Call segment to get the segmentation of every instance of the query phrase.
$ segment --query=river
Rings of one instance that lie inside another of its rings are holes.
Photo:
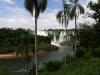
[[[12,71],[20,71],[20,72],[25,70],[25,66],[26,66],[25,60],[21,59],[10,59],[6,60],[0,60],[0,69],[8,69]],[[60,49],[55,51],[50,52],[45,56],[38,57],[38,63],[42,64],[49,61],[58,60],[62,60],[63,56],[64,58],[65,51],[64,53],[65,49],[63,47],[62,48],[58,48]],[[33,56],[31,63],[34,63],[34,58]]]

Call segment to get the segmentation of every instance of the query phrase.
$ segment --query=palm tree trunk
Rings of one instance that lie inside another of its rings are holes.
[[[66,35],[66,44],[65,55],[65,63],[66,65],[66,61],[67,57],[66,59],[67,55],[67,52],[66,54],[67,50],[67,28],[68,24],[66,19],[66,15],[64,15],[65,19],[65,29],[66,33],[65,31]],[[64,9],[65,11],[65,8]],[[65,13],[64,12],[64,14],[65,14]]]
[[[77,21],[76,13],[75,15],[75,54],[76,52],[76,38],[77,40],[76,36],[77,24],[76,19]]]
[[[37,11],[35,9],[35,65],[36,71],[36,75],[38,75],[38,68],[37,55],[37,14],[36,16]]]
[[[67,52],[66,54],[67,50],[67,26],[66,28],[67,24],[66,20],[67,22],[66,18],[65,7],[65,0],[63,0],[64,12],[65,25],[65,29],[66,37],[65,42],[66,42],[65,55],[65,65],[66,63],[66,58],[67,60],[66,56],[67,58]]]
[[[67,27],[65,27],[66,32],[66,44],[65,55],[65,65],[66,63],[67,57],[67,53],[68,41],[67,40],[68,36],[67,35],[68,35],[67,31]]]
[[[77,29],[77,21],[76,23],[77,18],[75,14],[75,33]]]
[[[28,65],[28,61],[26,57],[26,69],[27,73],[26,71],[27,74],[25,75],[28,75],[29,68]]]

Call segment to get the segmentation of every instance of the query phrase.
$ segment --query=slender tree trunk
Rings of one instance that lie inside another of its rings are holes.
[[[65,28],[65,33],[68,34],[66,33],[67,31],[66,26],[67,22],[66,24],[66,19],[65,6],[65,0],[63,0],[64,12],[64,16],[65,22],[64,20]],[[65,54],[65,63],[66,65],[66,61],[67,57],[66,59],[67,55],[66,51],[67,47],[67,40],[66,42],[67,39],[67,35],[66,35],[65,39],[66,37],[65,41],[66,43]]]
[[[28,66],[28,61],[26,57],[26,66],[27,74],[25,75],[28,75],[29,66],[28,68],[29,64]]]
[[[66,63],[67,57],[67,53],[68,43],[67,38],[68,38],[67,34],[68,35],[67,31],[67,27],[65,27],[66,33],[66,44],[65,55],[65,65]]]
[[[75,14],[75,33],[77,29],[77,21],[76,23],[77,18]]]
[[[77,25],[77,21],[76,23],[77,17],[75,13],[75,54],[76,52],[76,39],[77,41],[76,35]]]
[[[35,65],[36,71],[36,75],[38,75],[38,68],[37,55],[37,14],[36,16],[37,12],[35,9]]]
[[[68,23],[66,17],[66,15],[64,15],[65,19],[65,29],[66,33],[65,31],[66,35],[66,39],[64,40],[66,40],[66,44],[65,55],[65,63],[66,65],[66,61],[67,57],[66,59],[67,55],[67,48],[68,44],[67,39],[67,29]],[[64,8],[64,10],[65,10],[65,9]]]

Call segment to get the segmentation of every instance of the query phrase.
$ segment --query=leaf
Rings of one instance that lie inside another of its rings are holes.
[[[42,0],[41,6],[41,10],[43,13],[46,9],[47,5],[47,0]]]
[[[25,4],[24,2],[25,7],[31,14],[33,17],[33,12],[35,8],[36,14],[35,15],[38,19],[39,14],[44,12],[46,9],[47,4],[47,0],[25,0]]]
[[[32,14],[30,15],[33,15],[33,11],[35,6],[35,1],[33,0],[25,0],[24,4],[26,9]]]
[[[80,14],[84,14],[85,12],[84,8],[79,4],[77,4],[78,9],[79,7]]]

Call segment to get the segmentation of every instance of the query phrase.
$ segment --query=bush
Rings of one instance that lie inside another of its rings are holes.
[[[94,52],[93,56],[95,57],[99,57],[100,59],[100,46],[94,50]]]
[[[45,63],[45,70],[49,72],[53,72],[59,70],[62,66],[63,63],[59,61],[51,61],[47,63]]]
[[[5,70],[0,70],[0,75],[11,75],[11,71],[7,70],[9,69],[3,69]]]
[[[86,49],[82,47],[79,47],[76,51],[76,57],[82,57],[85,53]]]
[[[28,75],[35,75],[36,70],[35,69],[35,65],[33,65],[31,69],[29,71]]]
[[[76,52],[76,56],[77,58],[82,57],[83,57],[83,56],[87,58],[91,57],[93,52],[91,51],[94,51],[90,48],[79,47]]]
[[[76,58],[74,57],[66,56],[66,64],[68,64],[76,61]],[[65,57],[64,56],[63,61],[65,61]]]
[[[48,36],[42,36],[38,35],[37,37],[38,41],[36,42],[41,43],[43,42],[44,43],[49,43],[50,45],[51,41],[51,38]]]

